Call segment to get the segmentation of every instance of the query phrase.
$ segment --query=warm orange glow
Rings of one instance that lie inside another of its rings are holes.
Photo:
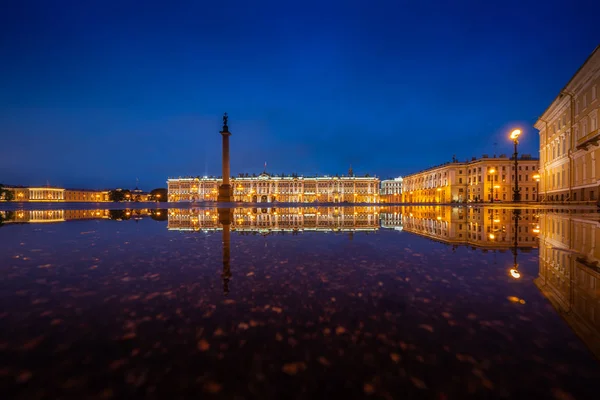
[[[510,275],[515,279],[519,279],[521,276],[520,272],[516,269],[514,269],[514,268],[510,270]]]
[[[534,176],[533,174],[533,179],[537,181],[541,180],[540,179],[540,175],[539,174],[535,174]]]
[[[492,174],[496,172],[494,168],[491,168],[489,171],[490,174]]]
[[[511,132],[510,137],[510,139],[515,140],[520,136],[521,132],[521,130],[519,129],[515,129]]]
[[[499,223],[500,221],[500,219],[494,219],[493,222],[495,223]]]
[[[494,185],[495,190],[496,189],[499,189],[501,187],[498,185]]]
[[[443,217],[439,216],[438,215],[437,220],[441,220],[442,218]]]
[[[489,236],[490,239],[495,239],[495,235],[492,233],[490,233]]]

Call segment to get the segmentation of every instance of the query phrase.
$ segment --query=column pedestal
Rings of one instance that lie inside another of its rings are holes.
[[[232,200],[232,188],[230,184],[223,184],[219,186],[218,190],[218,194],[217,201],[220,202],[231,202]]]

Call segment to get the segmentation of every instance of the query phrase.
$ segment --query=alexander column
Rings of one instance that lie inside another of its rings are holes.
[[[221,132],[222,138],[222,177],[223,175],[222,183],[219,187],[218,191],[218,195],[217,202],[231,202],[232,193],[231,186],[229,182],[230,176],[229,142],[229,137],[231,134],[228,130],[228,118],[227,113],[224,113],[223,120],[223,128]]]

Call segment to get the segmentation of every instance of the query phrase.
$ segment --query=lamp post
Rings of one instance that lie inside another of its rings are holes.
[[[521,133],[521,129],[514,129],[510,135],[510,139],[512,139],[514,143],[514,160],[515,168],[514,177],[515,181],[514,185],[513,202],[517,202],[520,201],[520,190],[518,186],[518,152],[517,148],[518,144],[518,138]]]
[[[536,201],[540,201],[539,196],[539,188],[540,176],[539,174],[535,174],[534,176],[533,174],[533,178],[536,182]]]
[[[494,201],[494,173],[496,172],[494,168],[492,168],[488,171],[488,175],[490,178],[490,191],[491,203],[495,202]]]

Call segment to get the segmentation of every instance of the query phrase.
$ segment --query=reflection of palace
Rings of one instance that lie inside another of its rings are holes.
[[[573,214],[562,214],[548,213],[540,215],[540,225],[541,229],[540,242],[539,275],[535,282],[539,289],[550,301],[575,332],[580,336],[596,356],[600,358],[600,225],[598,221],[582,219]]]
[[[231,229],[238,231],[360,231],[373,231],[379,229],[379,217],[377,207],[362,206],[354,207],[314,207],[272,208],[232,208]],[[169,209],[168,224],[168,230],[185,230],[192,231],[221,229],[217,209],[193,209]]]
[[[325,176],[313,177],[291,176],[279,176],[263,173],[257,176],[243,176],[231,178],[233,200],[237,202],[256,202],[260,203],[287,202],[310,203],[314,202],[351,203],[371,203],[378,202],[379,190],[379,178],[366,176],[362,177],[354,176]],[[199,177],[193,178],[176,178],[168,180],[168,198],[170,202],[183,201],[217,201],[218,188],[221,182],[221,178]]]
[[[490,207],[461,207],[427,206],[394,206],[381,208],[381,227],[393,227],[401,225],[403,230],[449,244],[462,245],[460,244],[493,249],[508,249],[514,246],[515,237],[519,248],[530,248],[537,247],[537,237],[539,230],[537,211],[533,209],[522,209],[516,217],[519,223],[515,224],[515,213],[509,209]]]

